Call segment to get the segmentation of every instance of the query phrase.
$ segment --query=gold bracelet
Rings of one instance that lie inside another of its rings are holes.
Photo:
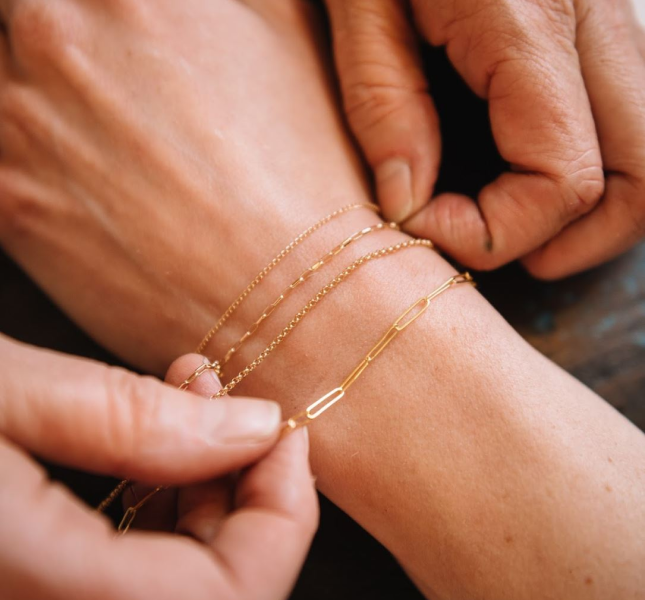
[[[306,426],[320,416],[343,398],[348,390],[360,377],[364,372],[401,332],[418,320],[427,310],[434,299],[454,286],[465,284],[476,285],[470,273],[466,272],[452,277],[432,292],[418,300],[402,313],[350,374],[344,380],[341,384],[311,404],[303,411],[288,419],[283,430],[283,435],[301,427]],[[153,496],[167,488],[167,486],[158,486],[138,502],[126,510],[117,530],[120,534],[125,534],[131,526],[138,512]],[[121,482],[122,490],[128,482]]]
[[[209,370],[214,370],[217,374],[219,369],[217,362],[206,361],[201,365],[176,388],[181,391],[186,390],[190,384],[200,377],[204,373]],[[133,483],[131,480],[125,479],[120,482],[100,504],[96,508],[97,512],[102,513]],[[127,509],[117,531],[121,531],[122,527],[126,527],[127,532],[135,515],[129,513],[131,509]],[[154,490],[143,498],[134,508],[136,515],[139,505],[143,506],[151,497],[164,488],[164,486],[160,486]],[[129,518],[131,523],[126,524]]]
[[[316,231],[332,220],[350,211],[362,208],[372,210],[378,213],[380,210],[378,206],[372,203],[357,203],[345,206],[327,215],[301,233],[295,238],[277,255],[273,259],[253,280],[228,308],[213,327],[208,331],[196,349],[195,353],[202,354],[213,337],[243,302],[251,292],[284,258],[301,243]]]
[[[435,248],[430,240],[411,239],[369,253],[357,259],[326,284],[292,319],[282,331],[265,349],[261,354],[215,394],[210,396],[211,400],[219,398],[231,392],[237,385],[260,365],[288,336],[304,318],[308,314],[333,290],[337,287],[359,268],[370,261],[388,256],[407,248],[418,247]],[[215,361],[202,364],[178,387],[183,391],[202,374],[208,370],[219,372],[219,364]],[[99,506],[101,511],[107,509],[112,503],[127,487],[131,482],[124,479]],[[118,531],[127,531],[135,517],[129,508],[119,526]],[[160,487],[149,494],[144,500],[148,499],[164,488]],[[137,508],[129,507],[136,512]]]
[[[353,243],[361,239],[371,233],[388,229],[393,230],[400,230],[399,226],[395,223],[381,223],[364,228],[353,234],[335,246],[322,257],[304,271],[279,295],[277,299],[266,307],[260,316],[237,342],[229,349],[221,360],[217,361],[219,368],[218,375],[221,377],[223,373],[223,368],[244,343],[249,338],[254,334],[261,325],[293,291],[318,272],[321,268]]]
[[[452,287],[461,284],[467,284],[476,285],[470,273],[466,272],[452,277],[439,287],[428,295],[421,298],[408,308],[390,327],[359,364],[345,379],[340,385],[329,392],[310,405],[302,412],[288,419],[286,426],[286,430],[293,430],[307,425],[326,411],[343,398],[350,387],[397,336],[424,314],[429,307],[431,302],[438,296]]]
[[[308,314],[319,304],[321,300],[359,268],[370,261],[381,258],[411,247],[424,247],[433,249],[434,245],[430,240],[410,239],[369,253],[357,259],[330,281],[297,313],[276,338],[259,354],[257,358],[241,371],[214,395],[210,396],[210,400],[219,398],[231,392],[239,383],[259,366],[290,334],[303,319]]]

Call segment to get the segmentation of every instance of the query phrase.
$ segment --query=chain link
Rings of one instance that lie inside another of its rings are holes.
[[[375,204],[369,203],[355,203],[340,208],[324,217],[316,223],[309,227],[295,238],[276,256],[272,260],[253,280],[228,308],[213,327],[208,331],[196,349],[196,353],[202,354],[214,336],[244,301],[255,287],[287,256],[292,251],[301,243],[316,231],[332,220],[346,213],[357,209],[364,208],[378,213],[379,209]]]
[[[278,307],[291,293],[303,284],[309,279],[319,272],[320,268],[329,262],[348,247],[368,235],[375,232],[386,230],[399,230],[399,226],[395,223],[384,223],[382,222],[362,229],[353,234],[340,243],[335,246],[312,265],[306,269],[288,286],[284,290],[274,301],[265,308],[261,315],[251,326],[246,332],[226,353],[222,359],[218,361],[221,370],[227,364],[232,357],[244,343],[248,339],[257,331],[260,326]]]
[[[365,264],[375,259],[381,258],[411,247],[418,247],[435,248],[430,240],[412,239],[371,252],[357,259],[324,286],[292,319],[282,331],[265,349],[259,356],[241,371],[227,384],[215,394],[211,396],[211,399],[219,398],[231,392],[236,386],[259,366],[288,336],[304,318],[320,301],[358,269]]]

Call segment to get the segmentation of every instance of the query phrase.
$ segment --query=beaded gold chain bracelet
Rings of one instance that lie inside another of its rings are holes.
[[[316,231],[334,219],[348,212],[362,208],[374,211],[378,213],[380,210],[378,206],[372,203],[355,203],[340,208],[327,215],[301,233],[295,238],[267,264],[233,302],[223,314],[217,322],[206,334],[196,349],[195,353],[202,354],[213,337],[239,307],[258,284],[288,255],[299,245]]]
[[[277,299],[268,305],[264,310],[261,315],[251,326],[246,332],[225,354],[221,360],[217,361],[219,368],[218,376],[222,376],[224,367],[244,343],[249,338],[255,333],[260,326],[292,292],[313,276],[326,264],[348,247],[371,233],[386,230],[399,230],[399,226],[395,223],[384,223],[382,222],[377,224],[361,229],[344,240],[335,246],[313,264],[304,271],[289,285],[284,289]]]
[[[358,258],[324,286],[291,320],[274,340],[249,364],[215,394],[210,396],[211,400],[223,397],[232,391],[236,386],[259,366],[292,332],[297,326],[330,292],[341,284],[352,274],[363,265],[374,260],[388,256],[408,248],[417,247],[424,247],[433,249],[434,245],[429,240],[411,239],[369,253]],[[221,367],[217,361],[203,363],[179,386],[179,390],[184,390],[202,374],[208,370],[212,370],[219,375]],[[129,480],[122,480],[98,506],[97,510],[101,512],[105,511],[131,483]],[[152,496],[156,493],[153,489]]]
[[[342,283],[359,268],[371,261],[391,255],[408,248],[417,247],[423,247],[433,249],[434,245],[429,240],[411,239],[366,254],[355,260],[322,288],[291,320],[282,331],[265,349],[260,355],[239,373],[210,399],[221,397],[231,392],[239,383],[259,366],[290,334],[309,312],[319,304],[321,300]],[[216,361],[212,366],[216,371],[220,368]]]
[[[432,292],[416,301],[399,316],[350,374],[345,378],[341,384],[311,404],[303,411],[288,419],[283,429],[283,434],[307,425],[319,417],[344,397],[349,389],[361,376],[365,371],[398,335],[419,319],[427,310],[434,299],[454,286],[466,284],[475,285],[470,273],[466,272],[450,278]],[[167,486],[158,486],[135,504],[127,509],[118,527],[118,531],[123,534],[129,530],[139,510],[155,495],[164,490]],[[204,372],[209,368],[205,366],[200,373]],[[192,382],[198,375],[193,374]],[[186,387],[191,382],[185,381]],[[124,487],[128,482],[121,482]]]

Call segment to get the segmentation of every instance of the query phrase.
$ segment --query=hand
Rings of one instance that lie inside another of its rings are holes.
[[[209,543],[215,532],[219,531],[223,522],[233,509],[235,497],[249,492],[245,476],[241,485],[236,473],[217,479],[177,489],[169,489],[158,492],[138,511],[134,523],[138,529],[162,531],[176,531]],[[195,354],[189,354],[179,358],[172,363],[166,376],[166,382],[176,388],[203,363],[205,357]],[[213,371],[207,371],[189,385],[188,390],[194,393],[207,398],[219,391],[222,386],[220,380]],[[133,505],[157,487],[138,483],[126,489],[123,496],[125,507]],[[229,400],[228,395],[215,401],[224,402]],[[274,469],[273,478],[282,476]],[[303,435],[303,431],[297,430],[298,435]],[[308,436],[305,432],[306,442],[308,446]],[[268,472],[267,466],[263,471]]]
[[[387,217],[403,221],[410,232],[429,237],[460,262],[475,268],[490,269],[520,257],[529,271],[540,278],[557,278],[597,265],[632,247],[645,233],[645,34],[638,26],[628,0],[553,0],[548,2],[487,0],[412,0],[410,16],[403,0],[327,0],[332,22],[336,59],[349,121],[375,174],[380,202]],[[446,45],[450,60],[475,93],[489,101],[491,125],[499,151],[512,169],[483,189],[477,201],[450,192],[431,199],[440,159],[439,124],[418,58],[415,25],[432,45]]]
[[[31,348],[0,337],[3,377],[0,383],[0,462],[3,482],[0,491],[0,594],[6,600],[78,598],[117,599],[178,598],[278,599],[287,597],[309,546],[317,520],[317,505],[308,463],[306,436],[293,434],[275,446],[280,424],[280,407],[270,402],[239,398],[213,403],[119,369]],[[64,489],[47,481],[43,470],[29,457],[30,453],[77,468],[154,483],[187,484],[217,477],[259,461],[244,474],[238,484],[235,509],[220,522],[217,530],[199,538],[132,532],[118,539],[104,517],[85,508]]]
[[[78,324],[112,352],[149,372],[162,374],[175,357],[192,349],[237,294],[291,238],[324,215],[341,206],[368,200],[366,185],[358,176],[360,165],[346,136],[314,38],[315,22],[307,4],[298,1],[174,0],[121,0],[117,2],[26,0],[0,1],[0,14],[6,34],[0,35],[0,244]]]

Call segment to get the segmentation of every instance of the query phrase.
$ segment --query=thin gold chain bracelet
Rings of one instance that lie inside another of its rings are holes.
[[[292,332],[297,326],[328,294],[342,283],[359,268],[373,260],[389,256],[407,248],[422,247],[433,249],[434,245],[430,240],[410,239],[366,254],[357,259],[326,284],[291,320],[269,345],[246,367],[241,371],[214,395],[210,396],[210,399],[220,398],[229,393],[244,379],[258,367]]]
[[[258,284],[289,254],[299,245],[316,231],[334,219],[348,212],[362,208],[374,211],[378,213],[380,210],[378,206],[372,203],[355,203],[340,208],[327,215],[301,233],[295,238],[267,264],[233,302],[227,309],[216,323],[206,334],[196,349],[195,353],[202,354],[215,334],[219,331],[224,324],[234,313]]]
[[[240,339],[227,351],[222,359],[218,361],[219,369],[218,375],[222,376],[224,367],[244,343],[248,339],[257,331],[260,326],[292,292],[317,273],[326,264],[352,244],[372,233],[385,230],[400,230],[399,226],[394,222],[386,223],[382,222],[359,230],[335,246],[308,268],[288,286],[282,292],[275,301],[266,306],[260,317],[256,320]]]
[[[220,398],[229,393],[244,379],[258,367],[291,333],[297,326],[330,292],[341,284],[353,273],[363,265],[374,260],[388,256],[411,247],[424,247],[433,249],[434,245],[430,240],[410,239],[366,254],[357,259],[326,284],[291,320],[276,338],[246,367],[216,393],[208,398],[212,400]],[[219,374],[220,369],[218,361],[203,363],[179,386],[179,390],[184,390],[202,374],[208,370],[212,370]],[[105,511],[131,483],[129,480],[122,480],[100,504],[97,509],[101,512]],[[135,519],[128,508],[118,530],[122,532],[122,527],[129,528],[128,519]],[[158,493],[154,490],[151,495]],[[164,488],[160,487],[157,491]]]
[[[319,417],[343,398],[349,389],[361,376],[364,372],[391,343],[396,337],[420,318],[428,309],[433,300],[443,293],[455,286],[465,284],[476,285],[470,273],[466,272],[450,278],[429,294],[419,299],[401,314],[349,375],[345,378],[341,384],[311,404],[303,411],[288,419],[283,430],[283,435],[298,428],[306,426]],[[118,532],[124,534],[129,530],[139,510],[144,507],[153,496],[167,488],[166,486],[158,486],[135,504],[127,509],[118,527]],[[206,371],[209,367],[206,364],[200,374]],[[128,482],[121,482],[120,486],[125,487]]]

